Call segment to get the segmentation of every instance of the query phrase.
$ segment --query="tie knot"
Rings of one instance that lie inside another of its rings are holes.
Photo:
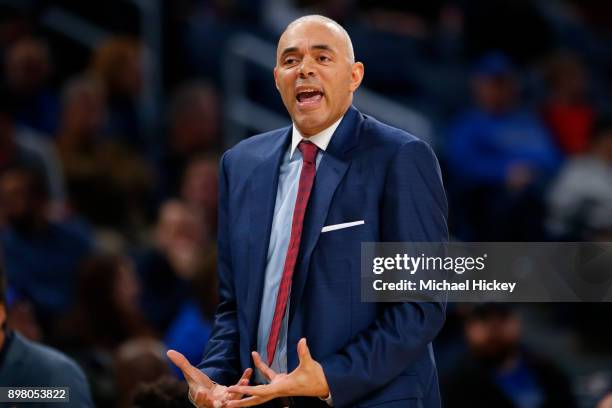
[[[318,151],[318,147],[311,142],[302,140],[299,144],[298,148],[301,152],[303,157],[303,161],[309,163],[314,163],[315,161],[316,155]]]

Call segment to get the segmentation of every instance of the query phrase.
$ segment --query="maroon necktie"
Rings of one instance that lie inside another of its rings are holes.
[[[298,189],[293,215],[289,246],[287,250],[282,276],[277,296],[276,304],[267,346],[268,365],[272,364],[273,359],[277,344],[281,326],[284,316],[290,291],[293,274],[298,255],[303,227],[303,221],[307,205],[314,180],[316,171],[316,157],[318,150],[317,146],[310,142],[304,140],[299,143],[298,148],[302,154],[303,160]]]

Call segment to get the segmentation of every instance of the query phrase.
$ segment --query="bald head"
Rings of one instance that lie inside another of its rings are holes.
[[[354,52],[352,42],[348,33],[341,25],[334,20],[321,15],[306,15],[308,16],[303,16],[291,22],[286,28],[281,37],[282,38],[289,31],[303,24],[317,24],[322,26],[341,38],[344,45],[346,55],[350,63],[354,63],[355,61]],[[281,52],[280,48],[277,52]]]
[[[310,15],[298,19],[289,24],[279,40],[277,50],[277,58],[274,74],[276,86],[280,93],[284,104],[296,127],[304,137],[310,137],[327,128],[342,117],[351,105],[354,91],[359,87],[364,73],[363,63],[355,62],[352,44],[347,32],[335,21],[319,15]]]

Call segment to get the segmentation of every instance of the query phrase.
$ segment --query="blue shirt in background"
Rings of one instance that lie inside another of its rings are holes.
[[[561,157],[550,135],[535,116],[526,111],[517,110],[503,114],[494,115],[478,110],[474,110],[464,115],[451,129],[447,152],[447,158],[453,176],[462,182],[471,185],[492,185],[505,183],[508,170],[511,166],[519,163],[527,165],[536,173],[536,177],[541,180],[550,178],[558,168]]]
[[[202,359],[203,352],[212,330],[211,322],[205,319],[198,306],[194,301],[189,300],[184,302],[177,316],[170,325],[164,338],[164,342],[168,349],[177,350],[183,354],[192,365],[196,366]],[[173,364],[170,365],[178,378],[183,378],[182,373],[178,367]]]

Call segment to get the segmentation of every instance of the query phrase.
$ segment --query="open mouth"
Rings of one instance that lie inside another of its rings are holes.
[[[313,89],[309,90],[299,91],[296,96],[296,99],[301,107],[313,107],[318,106],[323,97],[323,92]]]

